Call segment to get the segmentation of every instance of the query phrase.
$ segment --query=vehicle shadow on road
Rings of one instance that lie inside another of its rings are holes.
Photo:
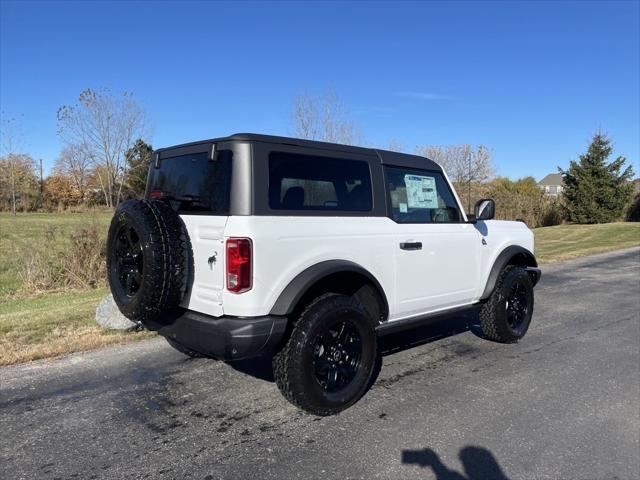
[[[227,362],[233,369],[258,379],[270,382],[276,382],[273,375],[272,364],[273,355],[264,355],[244,360],[240,360]]]
[[[379,350],[382,357],[418,346],[434,342],[469,331],[481,337],[478,313],[470,313],[465,315],[445,318],[431,324],[394,333],[379,337]],[[240,372],[268,382],[274,382],[272,367],[272,355],[266,355],[255,358],[228,362],[229,366]],[[376,378],[372,378],[371,386],[375,382]],[[375,377],[380,369],[376,368]]]
[[[463,466],[464,474],[450,468],[443,464],[436,452],[428,448],[421,450],[402,450],[402,464],[416,465],[426,469],[431,469],[437,480],[509,480],[507,476],[503,471],[493,454],[488,450],[484,448],[475,446],[467,446],[459,451],[459,458]]]
[[[449,317],[438,320],[426,325],[386,335],[379,338],[379,348],[382,355],[384,356],[403,351],[418,346],[434,342],[469,331],[481,337],[480,324],[478,312],[463,315]]]

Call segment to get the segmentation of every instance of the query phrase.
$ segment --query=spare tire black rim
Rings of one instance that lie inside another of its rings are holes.
[[[124,224],[118,231],[116,237],[116,273],[119,284],[127,297],[134,297],[140,288],[142,283],[143,269],[143,257],[142,244],[140,236],[134,228],[128,224]]]
[[[510,289],[506,304],[507,316],[507,323],[514,333],[518,333],[525,327],[527,315],[529,308],[529,302],[526,288],[522,283],[516,282]]]
[[[347,387],[353,380],[360,369],[362,350],[362,340],[356,327],[351,320],[346,319],[337,321],[326,326],[318,335],[316,339],[313,358],[314,373],[317,381],[326,392],[334,393]]]

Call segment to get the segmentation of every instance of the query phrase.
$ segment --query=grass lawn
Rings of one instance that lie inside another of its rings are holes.
[[[640,223],[636,222],[587,225],[563,225],[534,229],[535,239],[535,253],[539,263],[549,263],[561,261],[581,256],[633,247],[640,246]]]
[[[28,292],[19,291],[21,285],[14,259],[27,249],[36,249],[40,247],[49,227],[57,227],[56,239],[61,245],[68,240],[69,234],[80,228],[96,223],[106,230],[113,214],[109,212],[85,213],[54,213],[46,214],[34,213],[13,215],[0,212],[0,365],[4,365],[49,357],[147,338],[153,334],[146,332],[116,332],[103,329],[95,323],[95,309],[99,301],[108,291],[104,288],[87,291],[74,291],[44,294],[33,296]]]
[[[20,213],[14,217],[11,213],[0,213],[0,303],[4,297],[17,291],[21,286],[15,263],[13,259],[27,249],[38,249],[49,229],[56,228],[55,237],[61,243],[67,241],[70,234],[76,230],[96,223],[106,231],[112,216],[111,212],[96,211],[88,213]]]
[[[49,357],[147,338],[154,334],[146,332],[125,333],[104,330],[95,323],[95,307],[108,290],[103,288],[89,291],[74,291],[34,295],[20,290],[20,280],[13,260],[25,249],[38,249],[45,237],[48,227],[57,227],[56,240],[63,244],[71,232],[95,222],[107,230],[112,214],[108,212],[89,213],[21,214],[15,217],[10,214],[0,213],[0,365],[4,365]],[[640,245],[640,223],[613,223],[600,225],[567,225],[535,229],[536,243],[536,255],[540,263],[556,262],[579,256],[636,246]]]
[[[0,365],[5,365],[43,358],[58,356],[67,353],[88,350],[104,346],[128,342],[152,336],[151,332],[121,332],[105,330],[95,322],[95,311],[97,303],[108,292],[105,288],[87,291],[56,293],[21,299],[14,299],[0,303]]]

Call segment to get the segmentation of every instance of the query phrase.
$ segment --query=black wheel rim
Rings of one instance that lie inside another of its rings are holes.
[[[527,291],[524,285],[516,281],[509,291],[506,302],[507,322],[512,331],[519,334],[526,325],[526,321],[529,309],[529,303]]]
[[[116,236],[116,271],[117,279],[122,289],[127,297],[133,297],[139,290],[141,286],[143,273],[143,258],[142,245],[140,237],[134,228],[129,225],[124,225],[119,230]]]
[[[325,327],[316,339],[313,358],[314,373],[317,381],[325,392],[334,393],[344,389],[354,380],[360,368],[362,352],[362,341],[357,329],[351,320],[346,319],[335,322]]]

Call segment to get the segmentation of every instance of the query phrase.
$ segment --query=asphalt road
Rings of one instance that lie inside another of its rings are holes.
[[[47,361],[0,369],[0,479],[27,478],[183,478],[206,479],[294,478],[431,479],[636,479],[640,477],[640,249],[547,266],[537,290],[533,325],[523,342],[512,346],[492,343],[476,336],[473,316],[384,339],[384,366],[374,386],[357,405],[335,417],[320,418],[301,413],[284,401],[272,381],[264,360],[233,365],[207,360],[191,360],[172,350],[160,339]]]

